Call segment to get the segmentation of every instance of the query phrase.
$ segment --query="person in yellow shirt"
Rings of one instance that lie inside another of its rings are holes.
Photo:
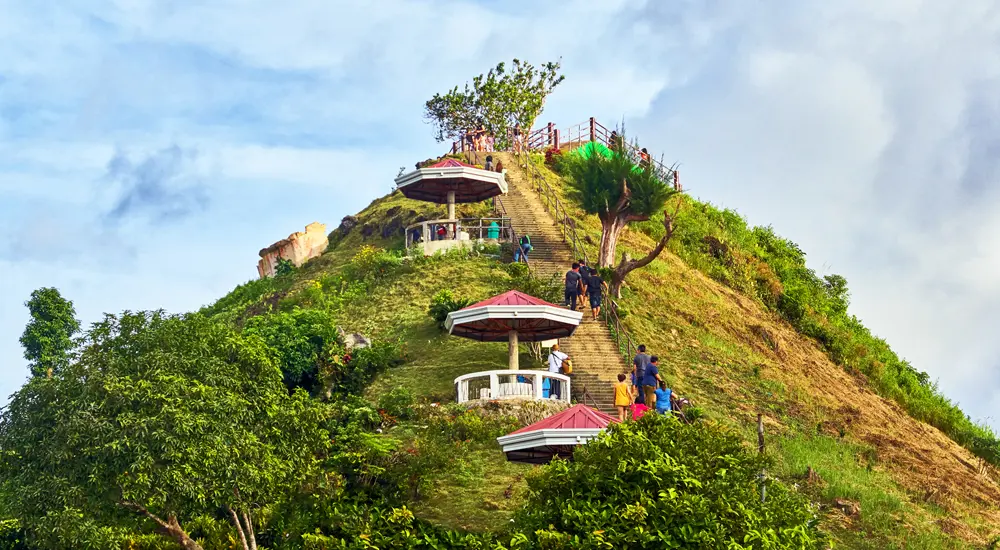
[[[618,411],[619,421],[624,422],[627,418],[626,410],[633,403],[633,397],[630,384],[626,382],[626,376],[623,372],[618,375],[618,382],[614,384],[615,405]]]

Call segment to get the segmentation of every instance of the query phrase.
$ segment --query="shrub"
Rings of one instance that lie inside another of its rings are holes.
[[[404,387],[398,387],[380,395],[378,401],[378,407],[389,415],[396,418],[405,420],[413,418],[415,411],[414,407],[415,399],[411,391]]]
[[[355,255],[345,269],[348,276],[360,280],[366,280],[379,281],[391,274],[402,264],[401,256],[373,246],[364,245]]]
[[[428,433],[452,442],[467,441],[482,443],[494,443],[496,438],[518,429],[520,425],[517,418],[511,415],[503,414],[494,414],[477,409],[465,409],[459,406],[446,408],[440,415],[432,416],[428,422]]]
[[[314,393],[317,388],[319,371],[323,358],[341,353],[343,348],[339,338],[335,321],[331,314],[323,310],[307,309],[297,309],[292,311],[259,316],[248,319],[243,333],[261,338],[272,350],[279,360],[285,385],[291,390],[301,388]]]
[[[283,276],[287,275],[291,273],[295,270],[295,266],[293,262],[287,259],[283,258],[278,258],[277,263],[275,269],[275,274],[278,276]]]
[[[432,298],[428,311],[428,315],[435,321],[440,329],[444,329],[445,324],[448,314],[466,307],[472,304],[472,300],[464,298],[456,298],[449,289],[443,289],[435,294]]]
[[[325,388],[325,392],[328,396],[337,395],[358,394],[362,393],[377,375],[403,362],[403,356],[398,344],[391,342],[377,342],[368,347],[358,349],[346,354],[331,354],[326,357],[321,368]]]
[[[612,426],[606,434],[576,450],[573,461],[555,461],[529,480],[529,497],[525,507],[517,514],[517,528],[534,548],[563,549],[638,548],[821,548],[824,541],[805,499],[777,483],[769,483],[766,502],[761,503],[757,478],[767,459],[749,451],[735,435],[703,423],[686,425],[669,416],[647,415],[640,420]]]

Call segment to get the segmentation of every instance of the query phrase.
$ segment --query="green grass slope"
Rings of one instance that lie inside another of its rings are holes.
[[[768,450],[778,467],[770,474],[798,487],[822,507],[823,526],[845,548],[959,548],[985,544],[1000,532],[1000,491],[992,468],[979,472],[977,459],[938,430],[912,418],[898,403],[878,396],[864,374],[845,371],[813,338],[805,337],[759,299],[714,279],[692,259],[665,252],[659,260],[632,275],[622,302],[629,331],[663,357],[663,371],[674,388],[694,399],[714,421],[729,424],[756,440],[751,428],[759,411],[766,415]],[[332,233],[329,251],[288,275],[242,285],[206,310],[238,320],[268,311],[319,307],[332,313],[342,327],[377,339],[398,340],[406,347],[407,363],[382,375],[366,392],[369,400],[388,410],[399,388],[406,388],[424,408],[454,400],[453,378],[468,372],[506,367],[506,344],[485,344],[447,336],[426,313],[432,297],[442,289],[475,300],[530,283],[519,273],[488,255],[466,253],[406,261],[375,252],[372,247],[398,251],[402,242],[400,229],[413,221],[439,216],[444,206],[421,204],[393,194],[379,199]],[[382,435],[388,441],[438,459],[424,476],[410,506],[419,517],[456,529],[489,530],[505,525],[525,494],[523,477],[531,468],[507,463],[492,437],[501,427],[471,426],[468,438],[453,441],[421,437],[434,429],[433,422],[402,421]],[[638,254],[652,243],[651,231],[629,230],[621,246]],[[576,211],[580,228],[593,243],[599,242],[599,225],[595,218]],[[838,498],[860,502],[861,514],[847,516],[833,505]],[[485,215],[487,204],[463,206],[462,215]],[[558,175],[543,170],[559,193],[564,191]],[[541,365],[523,349],[521,367]],[[819,477],[803,477],[810,466]],[[523,177],[513,168],[508,179]],[[512,159],[504,158],[504,165],[516,166]]]
[[[828,507],[830,525],[850,547],[939,547],[991,541],[1000,531],[1000,491],[996,469],[935,428],[914,418],[926,407],[941,405],[925,416],[929,421],[943,418],[931,413],[962,416],[955,423],[979,434],[979,429],[948,403],[922,386],[901,397],[899,387],[889,388],[887,357],[863,358],[872,349],[885,356],[892,350],[873,337],[883,349],[858,340],[846,340],[848,349],[833,349],[843,341],[816,337],[823,332],[802,323],[798,330],[782,315],[777,301],[796,290],[785,288],[773,269],[756,255],[744,253],[738,229],[749,230],[734,212],[722,212],[686,196],[683,200],[671,249],[644,269],[632,273],[620,301],[629,333],[661,357],[661,371],[673,387],[693,399],[713,416],[751,434],[757,413],[764,413],[768,433],[778,437],[770,450],[779,461],[782,475],[795,482],[811,466],[822,480],[807,487],[821,503],[832,504],[837,497],[860,501],[863,513],[850,519]],[[661,217],[627,230],[619,247],[637,257],[645,254],[663,232]],[[564,205],[575,204],[565,182],[536,155],[533,162]],[[601,226],[596,217],[569,207],[584,242],[599,243]],[[897,359],[904,381],[919,374]],[[524,186],[525,172],[515,169],[508,176]],[[817,315],[808,318],[814,324],[831,323]],[[587,252],[596,259],[596,245]],[[917,407],[909,408],[909,394]]]

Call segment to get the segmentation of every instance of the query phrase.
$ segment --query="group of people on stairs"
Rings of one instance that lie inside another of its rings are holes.
[[[619,421],[625,421],[630,412],[634,420],[640,418],[646,411],[654,410],[659,414],[666,414],[670,412],[680,412],[683,405],[659,374],[659,358],[655,355],[647,354],[645,345],[639,345],[637,353],[633,359],[630,382],[627,373],[621,373],[617,376],[618,382],[614,384],[615,405],[618,411]]]
[[[564,298],[563,305],[577,311],[578,300],[582,309],[584,302],[588,300],[593,319],[597,320],[600,314],[604,292],[607,286],[605,282],[596,269],[588,267],[585,260],[581,259],[571,265],[571,269],[565,274]]]

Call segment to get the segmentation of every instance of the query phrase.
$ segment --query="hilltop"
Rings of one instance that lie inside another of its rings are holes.
[[[1000,487],[995,470],[934,427],[914,419],[897,402],[879,396],[868,376],[835,363],[817,340],[803,334],[754,295],[723,283],[676,242],[647,268],[632,273],[620,303],[625,330],[662,356],[663,372],[672,387],[690,397],[712,420],[732,427],[752,441],[757,412],[765,415],[769,452],[777,461],[776,477],[798,487],[822,507],[822,526],[846,547],[959,547],[990,542],[1000,521]],[[506,346],[473,342],[444,335],[426,313],[434,295],[445,289],[474,301],[527,282],[505,265],[488,254],[455,254],[412,262],[402,261],[364,297],[341,301],[335,309],[340,326],[372,337],[405,342],[408,362],[380,376],[366,393],[372,401],[403,387],[420,403],[445,403],[453,399],[453,378],[467,372],[505,367]],[[431,216],[439,207],[409,200],[396,193],[380,198],[331,233],[329,251],[286,277],[250,283],[214,305],[214,311],[260,311],[259,303],[282,309],[322,307],[332,281],[359,255],[377,249],[400,250],[403,226]],[[496,446],[487,439],[462,457],[462,467],[431,474],[430,496],[412,504],[418,516],[449,527],[476,530],[501,526],[519,501],[526,467],[506,463]],[[626,232],[622,246],[636,254],[651,247],[657,224],[653,221]],[[496,154],[507,167],[510,187],[530,196],[533,191],[526,172],[512,156]],[[592,248],[601,235],[597,220],[570,206],[582,239]],[[560,178],[537,154],[531,162],[565,204],[572,205]],[[833,505],[839,498],[859,503],[861,513],[849,516]],[[709,212],[711,206],[685,197],[683,210]],[[405,441],[413,435],[403,424],[383,436]],[[487,205],[470,205],[461,216],[485,215]],[[537,359],[522,350],[522,365],[537,365]],[[702,222],[696,215],[680,216],[678,224]],[[819,477],[806,478],[808,467]]]

